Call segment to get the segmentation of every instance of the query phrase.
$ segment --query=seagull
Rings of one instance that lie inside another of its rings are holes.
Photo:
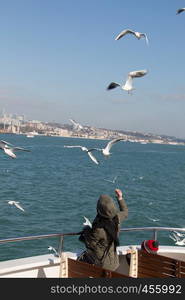
[[[16,158],[16,156],[14,152],[15,151],[20,151],[18,150],[23,151],[29,152],[31,151],[20,147],[15,147],[11,144],[8,142],[1,140],[0,143],[0,149],[4,150],[5,153],[12,158]]]
[[[128,29],[126,29],[122,31],[116,36],[115,40],[118,40],[127,34],[133,34],[138,40],[142,38],[146,38],[145,39],[148,46],[148,38],[146,34],[144,33],[142,33]]]
[[[83,126],[75,121],[76,120],[70,119],[69,119],[73,125],[73,126],[75,130],[79,130],[83,129]]]
[[[176,14],[179,14],[183,12],[184,10],[185,12],[185,8],[181,8],[177,10]]]
[[[184,246],[185,244],[185,238],[181,240],[179,236],[177,236],[173,231],[171,236],[170,234],[169,237],[174,241],[175,241],[176,246],[177,245]]]
[[[108,142],[108,143],[105,148],[99,149],[101,148],[95,148],[91,150],[97,150],[102,152],[104,156],[108,157],[109,155],[110,157],[111,152],[110,154],[110,150],[114,144],[122,140],[124,140],[124,138],[118,138],[114,139]]]
[[[82,224],[85,226],[90,226],[88,227],[92,228],[92,225],[88,218],[87,219],[84,215],[85,222]]]
[[[154,222],[156,222],[160,221],[160,219],[156,219],[149,217],[147,217],[148,219]]]
[[[56,254],[54,255],[58,257],[59,255],[55,248],[51,246],[49,246],[48,249],[49,250],[54,252]]]
[[[180,246],[185,246],[185,238],[181,240],[176,242],[175,244],[176,244]]]
[[[105,181],[110,182],[114,184],[116,181],[117,177],[116,175],[113,179],[113,180],[104,179]]]
[[[64,145],[65,148],[81,148],[81,150],[87,153],[90,158],[95,164],[99,164],[99,162],[94,156],[91,152],[92,151],[95,149],[87,149],[86,147],[78,145],[74,146],[72,146]]]
[[[185,237],[185,233],[181,233],[176,231],[173,231],[174,234],[179,237]]]
[[[128,73],[128,76],[126,81],[121,87],[121,84],[113,82],[111,82],[107,88],[107,90],[113,89],[119,86],[124,90],[128,92],[129,93],[133,90],[134,90],[132,83],[133,83],[133,78],[141,77],[147,74],[148,71],[146,70],[139,70],[137,71],[133,71]]]
[[[19,202],[15,201],[8,201],[8,204],[13,205],[14,205],[19,209],[23,211],[25,211],[19,204]]]

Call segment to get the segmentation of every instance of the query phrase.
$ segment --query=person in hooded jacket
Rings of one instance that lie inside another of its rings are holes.
[[[77,259],[77,260],[100,266],[103,268],[114,271],[118,268],[119,264],[119,260],[118,255],[116,249],[119,244],[119,231],[121,222],[128,216],[128,209],[125,201],[123,198],[121,189],[116,189],[115,192],[117,200],[119,207],[119,211],[117,208],[113,200],[110,196],[102,194],[99,198],[97,205],[97,214],[92,224],[92,228],[89,226],[85,226],[79,238],[79,240],[85,244],[86,249]]]

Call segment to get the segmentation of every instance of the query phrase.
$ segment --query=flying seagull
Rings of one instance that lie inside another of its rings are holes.
[[[154,222],[157,222],[161,220],[159,219],[152,218],[147,216],[148,219]]]
[[[185,238],[181,240],[180,237],[173,232],[171,233],[173,234],[168,236],[174,241],[176,245],[184,246],[185,244]]]
[[[97,150],[102,152],[104,156],[108,157],[109,155],[110,157],[111,152],[110,154],[110,150],[114,144],[122,140],[124,140],[124,138],[118,138],[114,139],[108,142],[108,143],[105,148],[100,148],[102,149],[98,148],[91,149],[93,150]]]
[[[110,90],[115,88],[119,86],[124,90],[128,92],[129,94],[133,89],[134,91],[133,84],[133,78],[141,77],[147,74],[147,70],[140,70],[136,71],[133,71],[128,73],[128,76],[126,81],[121,87],[121,84],[113,82],[111,82],[107,88],[107,90]]]
[[[88,218],[87,219],[84,215],[85,222],[82,224],[85,226],[90,226],[88,227],[92,228],[92,225]]]
[[[185,12],[185,8],[181,8],[177,10],[176,14],[179,14],[183,12],[184,10]]]
[[[115,40],[119,40],[120,39],[124,36],[128,34],[133,34],[138,40],[142,38],[146,38],[145,39],[148,46],[148,38],[146,34],[144,33],[142,33],[128,29],[126,29],[122,31],[116,36]]]
[[[75,121],[76,120],[70,119],[69,119],[73,125],[73,127],[75,130],[79,130],[83,129],[83,126]]]
[[[12,158],[16,158],[16,156],[14,152],[15,151],[24,151],[29,152],[31,151],[20,147],[15,147],[11,144],[8,142],[1,140],[0,143],[0,149],[4,150],[4,152]]]
[[[78,145],[72,146],[64,145],[65,148],[79,148],[83,151],[87,153],[90,158],[95,164],[99,164],[99,162],[91,152],[92,151],[95,149],[87,149],[86,147]]]
[[[14,205],[19,209],[23,211],[25,211],[19,204],[19,202],[15,201],[8,201],[8,204],[13,205]]]
[[[48,249],[49,250],[54,252],[56,254],[54,255],[58,257],[59,255],[55,248],[51,246],[49,246]]]
[[[174,230],[174,231],[171,232],[174,233],[176,236],[181,237],[185,237],[185,233],[181,233]]]
[[[116,182],[117,176],[116,176],[112,179],[114,180],[103,179],[106,181],[114,184]]]

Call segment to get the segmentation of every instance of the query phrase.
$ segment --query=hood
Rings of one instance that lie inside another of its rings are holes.
[[[101,195],[98,201],[97,206],[97,213],[102,217],[106,218],[110,218],[110,219],[114,218],[117,213],[117,210],[113,200],[110,196],[106,195]]]

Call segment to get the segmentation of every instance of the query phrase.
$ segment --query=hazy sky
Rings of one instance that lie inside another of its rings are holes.
[[[0,109],[10,113],[24,114],[30,119],[36,119],[44,121],[54,121],[62,123],[70,123],[68,118],[73,118],[82,124],[115,129],[132,130],[170,135],[185,138],[185,71],[184,64],[185,42],[185,12],[176,16],[176,10],[185,6],[185,0],[132,0],[128,1],[122,0],[17,0],[0,1],[0,45]],[[142,78],[134,79],[135,92],[132,96],[119,88],[109,91],[105,89],[112,80],[123,84],[129,71],[147,69],[149,73]],[[138,40],[130,35],[126,36],[118,41],[114,40],[115,36],[122,30],[127,28],[147,33],[150,42],[148,47],[145,40]]]

